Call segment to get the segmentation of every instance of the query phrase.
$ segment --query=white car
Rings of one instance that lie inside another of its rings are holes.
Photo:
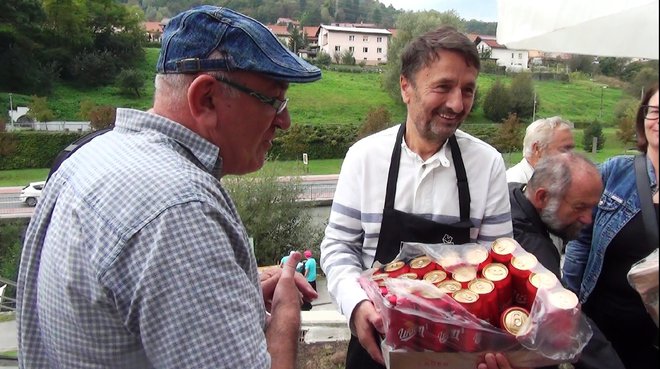
[[[29,206],[32,207],[36,206],[38,200],[41,196],[41,194],[46,182],[44,181],[39,181],[37,182],[33,182],[26,186],[22,189],[19,198],[21,202],[23,202]]]

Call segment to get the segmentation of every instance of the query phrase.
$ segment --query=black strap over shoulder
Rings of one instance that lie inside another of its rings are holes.
[[[96,137],[106,133],[112,130],[114,126],[110,126],[105,128],[88,133],[75,141],[68,146],[59,153],[54,160],[46,180],[47,182],[51,177],[58,169],[65,160],[69,157],[77,150],[81,147],[89,142]]]
[[[646,156],[642,154],[635,156],[634,163],[636,175],[636,183],[641,205],[642,216],[647,235],[649,238],[649,245],[658,245],[658,226],[655,221],[656,217],[649,185],[647,170]]]

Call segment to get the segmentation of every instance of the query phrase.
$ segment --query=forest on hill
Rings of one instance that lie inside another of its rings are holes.
[[[392,5],[387,6],[376,0],[211,0],[203,3],[207,4],[228,7],[248,15],[265,23],[274,23],[280,18],[289,18],[300,22],[302,26],[314,26],[336,22],[349,23],[368,23],[384,28],[395,28],[397,16],[406,11],[399,9],[395,9]],[[149,21],[160,21],[164,18],[168,18],[186,9],[200,4],[198,0],[118,0],[122,2],[131,5],[139,6],[144,12],[145,19]],[[496,30],[496,22],[484,22],[477,20],[466,20],[466,32],[494,35]]]

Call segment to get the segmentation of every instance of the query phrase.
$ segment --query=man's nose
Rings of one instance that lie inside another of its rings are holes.
[[[455,113],[459,113],[463,111],[464,107],[463,100],[463,96],[462,92],[460,88],[455,88],[448,94],[447,106]]]
[[[290,128],[291,124],[290,114],[289,113],[288,108],[284,108],[286,109],[281,113],[275,115],[274,120],[274,125],[278,128],[282,130],[286,130]]]

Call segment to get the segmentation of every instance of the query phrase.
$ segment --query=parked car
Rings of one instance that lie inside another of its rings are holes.
[[[33,182],[26,186],[22,189],[19,198],[21,202],[23,202],[29,206],[32,207],[36,206],[38,200],[41,196],[42,191],[45,185],[46,181],[39,181],[37,182]]]

